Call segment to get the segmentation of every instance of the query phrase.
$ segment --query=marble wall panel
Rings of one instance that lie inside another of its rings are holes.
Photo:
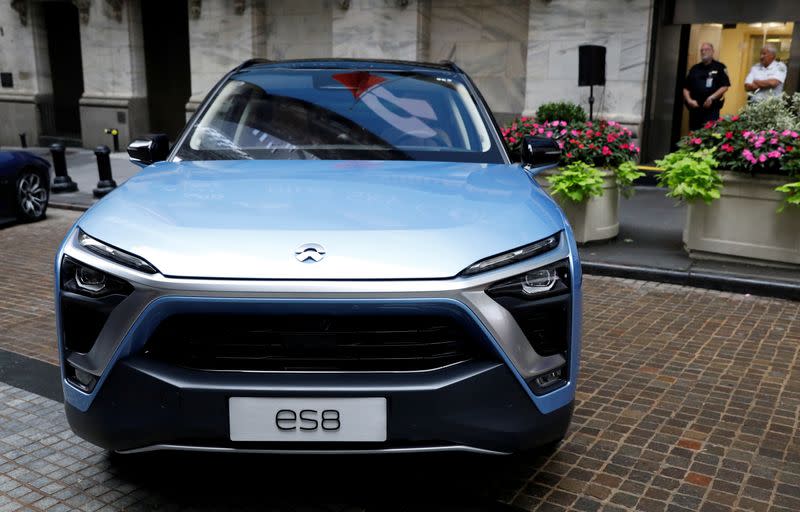
[[[336,4],[333,8],[332,33],[334,57],[355,58],[377,58],[407,60],[417,60],[419,12],[420,5],[418,0],[409,0],[408,5],[404,7],[398,6],[395,2],[387,0],[351,0],[349,9],[342,9]]]
[[[470,74],[479,86],[493,111],[502,114],[520,113],[524,105],[525,78],[528,66],[528,5],[524,2],[485,0],[464,0],[453,2],[434,0],[431,10],[431,60],[452,60]]]
[[[504,76],[508,67],[507,65],[506,58],[509,51],[508,43],[502,42],[464,42],[456,44],[455,61],[466,71],[471,75],[478,76]]]
[[[587,108],[588,87],[578,88],[578,46],[585,44],[598,44],[606,47],[606,87],[596,87],[596,96],[602,94],[605,102],[595,104],[596,110],[604,117],[634,124],[642,121],[653,0],[608,0],[601,2],[590,0],[531,0],[527,44],[527,81],[525,89],[525,113],[531,114],[544,102],[561,100],[582,101],[581,105]]]

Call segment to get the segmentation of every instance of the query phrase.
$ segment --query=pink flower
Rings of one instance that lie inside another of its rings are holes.
[[[742,153],[742,156],[747,160],[752,163],[756,163],[757,161],[750,150],[748,149],[744,149]]]
[[[572,158],[572,156],[573,156],[571,152],[567,152],[566,155],[568,158]]]
[[[570,131],[571,135],[575,136],[579,136],[581,132],[575,129],[573,129]]]
[[[702,139],[695,137],[696,138],[692,138],[690,142],[693,144],[699,145],[702,144]]]
[[[616,126],[618,123],[614,121],[608,121],[608,125],[611,126]]]
[[[551,138],[553,134],[553,132],[551,131],[547,131],[545,134],[546,137]]]
[[[620,147],[622,148],[620,149],[626,150],[630,147],[628,143],[623,143]]]
[[[510,137],[509,140],[510,143],[516,143],[517,141],[518,140],[514,137]]]
[[[791,130],[787,129],[780,134],[785,137],[791,135]]]
[[[779,143],[777,138],[773,138],[770,140],[770,144],[774,145]]]
[[[512,124],[511,129],[513,130],[517,130],[518,126],[516,122]]]
[[[781,156],[781,152],[777,150],[776,150],[769,152],[767,156],[770,158],[780,158]]]
[[[586,126],[592,127],[593,125],[592,121],[587,121],[586,124]]]
[[[612,151],[607,147],[609,146],[603,146],[602,149],[602,153],[604,156],[608,156],[612,154]]]
[[[796,138],[798,137],[798,133],[794,131],[792,131],[790,135],[791,135],[792,138]]]
[[[588,137],[592,137],[594,133],[593,130],[590,129],[586,131],[585,134]]]
[[[566,121],[562,120],[561,122],[561,126],[564,127],[566,127],[568,123]]]
[[[538,133],[541,134],[545,133],[544,132],[544,128],[540,127],[538,129]]]
[[[737,121],[739,120],[739,116],[737,115],[733,115],[735,116],[732,116],[730,120],[733,121]]]
[[[726,131],[725,138],[728,139],[732,139],[733,137],[733,132],[729,131],[727,133]]]
[[[564,135],[568,132],[567,131],[564,127],[564,129],[560,130],[560,134],[563,135]]]
[[[762,163],[766,161],[767,159],[766,155],[762,154],[761,154],[758,159],[758,161]]]
[[[743,137],[747,138],[750,137],[750,136],[752,132],[746,130],[742,132]]]
[[[734,151],[734,147],[729,144],[726,143],[721,146],[721,148],[722,150],[728,153],[730,153]]]

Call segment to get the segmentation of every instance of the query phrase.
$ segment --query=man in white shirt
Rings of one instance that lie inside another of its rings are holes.
[[[759,101],[768,97],[778,95],[782,93],[787,71],[786,65],[776,60],[776,49],[769,45],[762,48],[760,54],[760,63],[753,66],[745,79],[745,89],[750,92],[753,100]]]

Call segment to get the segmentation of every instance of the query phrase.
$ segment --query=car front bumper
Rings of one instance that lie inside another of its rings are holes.
[[[95,444],[118,452],[162,449],[317,452],[355,452],[452,450],[506,453],[532,448],[563,437],[571,417],[580,348],[581,293],[579,264],[571,237],[564,236],[558,248],[531,259],[471,277],[425,281],[225,281],[169,278],[161,275],[145,275],[102,258],[80,247],[74,233],[69,234],[56,259],[57,324],[67,418],[74,432]],[[368,315],[397,309],[422,313],[433,309],[457,319],[478,337],[492,356],[426,371],[408,372],[244,372],[189,369],[146,357],[143,349],[159,325],[170,316],[189,313],[197,315],[242,313],[279,315],[310,311],[330,315],[357,314]],[[233,397],[385,397],[387,401],[387,441],[380,443],[255,443],[230,440],[228,400]],[[488,286],[527,271],[568,259],[572,277],[568,324],[569,349],[564,353],[543,357],[536,352],[510,313],[486,293]],[[113,309],[87,354],[65,347],[60,271],[63,255],[129,282],[134,291]],[[551,392],[535,394],[530,384],[533,378],[557,367],[565,367],[566,381]],[[77,368],[94,376],[97,382],[88,390],[73,385],[67,373]]]
[[[88,410],[84,412],[66,403],[67,418],[73,430],[92,443],[111,450],[132,452],[166,449],[218,451],[296,452],[315,453],[462,451],[485,453],[508,453],[530,448],[562,438],[569,424],[572,408],[569,404],[548,414],[539,413],[504,364],[466,363],[422,374],[316,374],[271,374],[207,372],[178,368],[132,356],[117,364]],[[385,397],[387,401],[387,441],[380,443],[269,443],[230,441],[228,399],[236,396],[259,397]]]

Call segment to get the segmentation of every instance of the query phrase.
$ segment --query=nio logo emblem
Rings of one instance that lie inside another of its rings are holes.
[[[326,253],[324,248],[320,245],[311,243],[302,245],[295,250],[295,256],[298,261],[303,262],[318,262],[324,258]]]

